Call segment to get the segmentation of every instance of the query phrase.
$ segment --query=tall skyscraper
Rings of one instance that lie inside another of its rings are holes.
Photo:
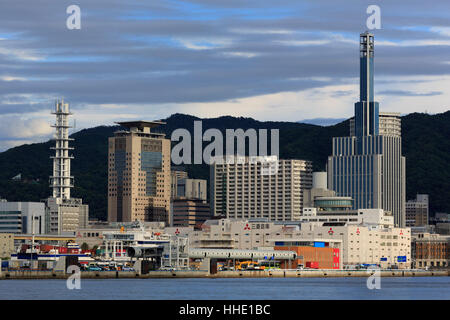
[[[55,155],[50,157],[53,159],[53,173],[50,177],[50,186],[52,189],[52,196],[45,200],[46,204],[46,214],[45,229],[47,233],[55,234],[74,233],[80,228],[85,228],[88,223],[89,210],[88,205],[82,203],[82,198],[71,198],[71,190],[74,185],[74,178],[71,174],[71,161],[74,157],[68,152],[74,149],[68,145],[73,139],[69,137],[69,116],[72,115],[69,108],[69,104],[62,101],[56,101],[54,113],[52,112],[56,117],[56,121],[53,126],[55,129],[55,147],[50,147],[55,151]]]
[[[130,122],[118,122],[123,127],[127,127],[129,131],[120,130],[114,133],[114,137],[109,137],[108,178],[108,221],[113,222],[150,221],[161,221],[170,224],[171,171],[170,148],[171,142],[161,133],[151,132],[151,129],[165,123],[161,122],[132,121]]]
[[[398,127],[399,123],[393,114],[380,117],[379,110],[379,105],[374,98],[374,35],[366,32],[360,35],[360,101],[355,104],[354,126],[351,130],[354,135],[349,137],[334,137],[332,145],[332,155],[328,159],[327,169],[328,173],[328,186],[335,191],[338,196],[348,196],[354,199],[353,209],[374,208],[380,208],[392,212],[395,225],[405,227],[405,159],[402,155],[401,142],[401,132]],[[393,124],[393,130],[388,130],[384,127],[380,134],[380,118],[385,123],[389,122]]]
[[[263,157],[236,157],[235,161],[230,162],[224,161],[214,162],[210,167],[210,191],[211,211],[214,216],[223,216],[227,218],[241,219],[262,218],[272,221],[299,221],[303,207],[303,191],[312,187],[312,162],[304,160],[277,160],[278,169],[275,175],[261,175],[263,162],[258,159]]]

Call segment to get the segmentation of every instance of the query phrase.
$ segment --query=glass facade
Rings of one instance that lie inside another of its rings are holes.
[[[141,154],[141,170],[146,172],[146,196],[156,196],[156,179],[157,171],[162,171],[162,153],[160,152],[143,151]]]

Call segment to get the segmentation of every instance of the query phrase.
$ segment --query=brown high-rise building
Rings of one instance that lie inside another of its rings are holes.
[[[129,122],[118,122],[123,127],[127,127],[129,131],[120,130],[115,132],[114,137],[109,137],[108,172],[108,222],[128,222],[137,220],[144,221],[163,221],[170,225],[170,197],[171,193],[170,140],[165,138],[165,134],[152,132],[151,129],[165,123],[157,121],[152,122],[142,121],[133,121]]]

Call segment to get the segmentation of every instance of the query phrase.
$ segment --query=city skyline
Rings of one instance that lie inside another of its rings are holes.
[[[351,117],[358,90],[358,67],[354,64],[356,35],[365,29],[368,1],[355,3],[328,1],[307,2],[282,1],[272,5],[253,2],[219,1],[212,3],[193,1],[162,1],[145,4],[134,2],[121,5],[100,1],[94,3],[80,1],[82,25],[81,30],[67,30],[65,25],[67,17],[65,4],[55,5],[47,1],[29,4],[29,10],[23,10],[23,5],[12,3],[0,11],[0,62],[4,67],[0,77],[0,150],[26,143],[48,140],[52,135],[50,110],[55,99],[63,97],[70,102],[79,129],[105,124],[124,119],[161,119],[177,112],[191,114],[204,118],[225,115],[252,117],[259,120],[299,121],[303,119]],[[446,111],[445,101],[449,101],[450,65],[446,55],[450,41],[450,29],[447,17],[450,5],[445,2],[434,8],[419,1],[411,1],[406,4],[381,4],[381,29],[372,31],[378,39],[377,46],[382,47],[377,56],[375,93],[383,111],[406,113],[421,112],[439,113]],[[103,47],[95,46],[101,40]]]

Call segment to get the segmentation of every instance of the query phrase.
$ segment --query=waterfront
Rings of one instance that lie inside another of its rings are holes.
[[[71,290],[67,289],[65,280],[6,280],[0,281],[0,299],[27,300],[41,299],[46,300],[93,299],[114,299],[126,300],[130,299],[167,300],[217,300],[221,299],[242,300],[309,300],[332,299],[357,300],[387,300],[450,299],[450,277],[401,277],[381,278],[381,290],[369,290],[366,285],[367,277],[359,278],[252,278],[230,279],[101,279],[81,279],[81,290]]]

